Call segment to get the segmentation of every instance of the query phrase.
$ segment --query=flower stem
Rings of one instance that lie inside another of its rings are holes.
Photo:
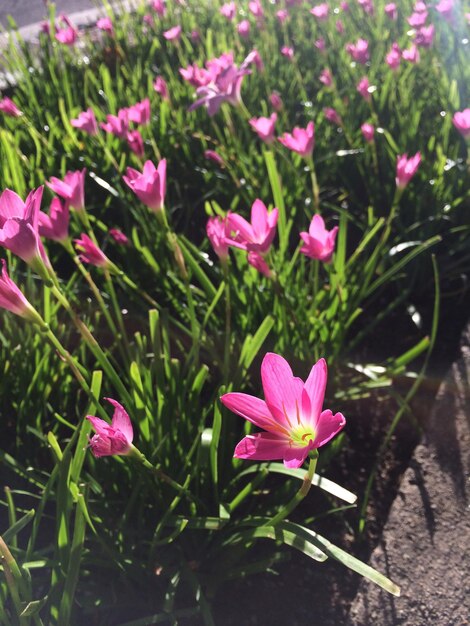
[[[267,526],[275,526],[289,515],[307,495],[311,487],[319,454],[318,455],[318,450],[314,449],[311,453],[308,470],[303,480],[303,483],[298,491],[288,504],[264,525]]]

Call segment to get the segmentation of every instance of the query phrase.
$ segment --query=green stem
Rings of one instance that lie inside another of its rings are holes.
[[[320,193],[318,182],[314,165],[313,157],[309,157],[306,159],[309,167],[311,180],[312,190],[313,204],[315,213],[319,213],[320,201],[319,199]]]
[[[319,454],[317,448],[311,452],[308,470],[304,478],[302,485],[298,491],[288,504],[264,525],[267,526],[275,526],[289,515],[300,503],[307,495],[311,487]]]

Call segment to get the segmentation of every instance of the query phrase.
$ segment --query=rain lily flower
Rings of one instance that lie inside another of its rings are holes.
[[[128,116],[129,121],[135,122],[137,124],[141,125],[145,125],[149,123],[150,119],[150,101],[148,97],[142,101],[135,104],[127,108]]]
[[[361,126],[361,131],[363,135],[366,142],[371,144],[374,140],[374,135],[375,129],[373,125],[369,123],[363,123]]]
[[[259,19],[263,17],[264,15],[264,11],[262,6],[260,0],[251,0],[248,5],[249,10],[255,18]]]
[[[207,70],[203,68],[199,68],[196,63],[194,63],[186,68],[180,68],[179,72],[183,79],[190,83],[194,87],[198,88],[207,85],[211,80],[211,74]]]
[[[322,411],[327,379],[327,367],[324,359],[320,359],[313,367],[306,381],[294,376],[288,362],[278,354],[268,353],[264,357],[261,367],[261,374],[265,400],[244,393],[234,392],[223,395],[220,401],[230,410],[259,427],[265,431],[244,437],[236,446],[234,456],[238,458],[262,461],[282,459],[287,468],[300,468],[311,451],[327,443],[345,426],[345,417],[340,413],[333,414],[331,410]]]
[[[343,23],[341,20],[337,20],[335,23],[335,27],[337,32],[340,34],[344,34],[345,30],[345,28]]]
[[[214,162],[221,166],[225,165],[224,164],[224,160],[223,159],[216,151],[212,150],[205,150],[204,152],[204,156],[205,158]]]
[[[6,261],[1,258],[2,270],[0,278],[0,307],[24,318],[30,321],[39,321],[40,319],[39,315],[14,282],[10,278],[7,271]]]
[[[426,22],[428,16],[427,11],[423,12],[414,13],[408,18],[407,19],[407,23],[414,28],[418,28],[424,26]]]
[[[407,154],[401,155],[397,157],[396,174],[396,184],[399,189],[403,190],[417,171],[421,161],[421,155],[419,151],[415,155],[409,158]]]
[[[249,21],[247,20],[242,20],[241,22],[237,24],[237,31],[240,36],[244,38],[248,37],[250,32],[251,26]]]
[[[82,211],[85,207],[84,187],[85,183],[86,167],[82,170],[74,171],[68,171],[63,180],[53,177],[46,184],[59,196],[68,201],[69,206],[77,211]]]
[[[166,10],[164,0],[153,0],[152,5],[152,7],[157,14],[162,18],[165,14]]]
[[[292,60],[294,56],[294,48],[291,46],[283,46],[281,49],[281,54],[290,60]]]
[[[246,57],[243,63],[243,67],[248,67],[253,64],[254,64],[258,71],[262,72],[264,69],[264,64],[260,55],[257,49],[253,49]]]
[[[43,277],[48,277],[47,269],[50,265],[38,232],[40,207],[43,193],[43,185],[37,189],[30,192],[24,203],[14,191],[7,189],[0,195],[0,245],[19,257],[32,267]]]
[[[373,15],[374,13],[374,7],[372,1],[373,0],[358,0],[358,4],[361,6],[365,13],[369,15]]]
[[[328,87],[332,85],[333,81],[331,71],[328,69],[324,69],[320,74],[320,75],[319,79],[321,83]]]
[[[427,7],[426,3],[420,0],[418,0],[415,4],[413,8],[413,11],[417,13],[422,12],[426,12],[427,14]]]
[[[394,21],[396,21],[398,16],[397,8],[395,3],[389,3],[385,5],[384,10],[384,11],[388,18]]]
[[[78,32],[68,16],[61,14],[58,19],[67,26],[64,28],[57,28],[55,36],[56,40],[64,44],[69,46],[73,45],[76,41],[78,37]]]
[[[453,124],[457,130],[461,133],[464,138],[470,137],[470,108],[467,108],[462,111],[455,113],[452,120]]]
[[[220,13],[229,20],[233,20],[236,14],[236,6],[235,2],[228,2],[230,3],[225,3],[220,9]]]
[[[343,12],[348,12],[349,10],[349,6],[348,2],[344,1],[343,0],[340,4],[340,7]]]
[[[289,15],[288,11],[284,9],[283,9],[276,11],[276,16],[279,21],[281,24],[285,22],[288,19]]]
[[[54,197],[51,203],[48,215],[42,212],[39,213],[39,225],[38,229],[39,235],[48,239],[62,242],[67,240],[69,235],[69,202],[67,199],[63,204],[60,199],[61,198]]]
[[[433,44],[435,29],[434,25],[430,24],[429,26],[424,26],[418,30],[415,36],[415,43],[419,46],[425,48],[430,48]]]
[[[206,232],[210,242],[215,252],[222,262],[226,262],[229,255],[229,246],[228,237],[230,233],[230,229],[227,218],[215,217],[209,217],[206,227]]]
[[[314,46],[320,51],[322,52],[326,51],[326,46],[325,39],[322,37],[320,38],[314,42]]]
[[[127,236],[119,229],[115,228],[111,228],[108,232],[109,234],[115,242],[121,245],[127,245],[129,244],[129,240]]]
[[[97,28],[106,32],[111,35],[113,34],[113,24],[111,18],[107,17],[104,17],[97,20],[96,25]]]
[[[368,41],[363,39],[359,39],[355,44],[350,43],[346,45],[346,50],[350,55],[353,60],[362,64],[366,64],[369,59],[369,46]]]
[[[153,83],[154,89],[160,96],[161,96],[163,100],[165,100],[169,101],[169,93],[167,84],[164,78],[160,76],[158,76],[155,80],[154,85]]]
[[[264,204],[260,199],[256,199],[253,204],[251,210],[251,223],[247,222],[243,217],[234,213],[228,214],[228,221],[231,231],[235,231],[235,236],[231,238],[230,243],[236,247],[247,250],[263,254],[267,253],[271,245],[276,233],[277,222],[279,216],[277,207],[269,212]]]
[[[283,103],[280,94],[275,91],[269,95],[269,101],[274,110],[279,112],[283,107]]]
[[[253,251],[249,251],[247,257],[248,263],[253,267],[259,272],[268,278],[272,278],[272,273],[266,261],[261,254]]]
[[[407,61],[412,63],[413,64],[417,64],[420,60],[420,56],[419,51],[416,45],[412,44],[409,49],[403,50],[402,54],[402,58]]]
[[[71,125],[91,135],[98,135],[98,127],[96,118],[94,113],[92,109],[88,107],[87,111],[80,112],[78,118],[75,119],[71,119]]]
[[[251,126],[262,140],[268,144],[272,143],[275,139],[274,130],[275,132],[275,126],[277,119],[277,114],[273,112],[269,118],[266,117],[252,118],[249,122]]]
[[[201,106],[206,106],[209,116],[213,116],[217,113],[224,102],[237,106],[241,103],[241,86],[244,76],[251,72],[246,66],[254,60],[252,53],[245,60],[239,68],[233,63],[233,54],[224,54],[219,57],[211,60],[206,63],[210,76],[210,81],[205,85],[198,88],[196,92],[198,100],[189,107],[189,112]]]
[[[179,25],[176,26],[168,30],[163,33],[164,38],[168,41],[177,41],[180,39],[182,32],[182,27]]]
[[[129,147],[139,158],[143,158],[145,154],[143,139],[141,134],[138,130],[128,131],[127,138],[127,142]]]
[[[80,239],[76,239],[74,240],[77,250],[80,252],[79,257],[80,261],[99,267],[110,267],[111,263],[107,256],[103,252],[90,238],[89,236],[82,232]]]
[[[108,114],[106,117],[106,123],[101,123],[100,125],[103,130],[108,133],[113,134],[122,139],[125,139],[127,135],[129,127],[129,119],[128,110],[124,108],[118,111],[118,116]]]
[[[111,424],[97,417],[89,415],[86,418],[92,425],[96,433],[90,440],[89,445],[94,456],[99,457],[113,455],[126,455],[130,453],[132,449],[133,433],[132,425],[128,414],[122,405],[118,402],[110,398],[104,398],[115,408]]]
[[[324,3],[317,5],[310,9],[310,13],[320,21],[324,21],[327,20],[329,11],[329,7],[327,3]]]
[[[282,137],[278,138],[281,144],[289,149],[298,153],[303,157],[307,158],[311,156],[314,148],[314,134],[315,130],[313,121],[310,121],[305,129],[299,127],[295,127],[292,132],[292,134],[288,133],[284,133]]]
[[[146,161],[142,173],[132,168],[128,167],[126,173],[123,178],[126,183],[143,203],[155,212],[163,211],[166,189],[166,159],[162,159],[156,169],[151,160]]]
[[[451,22],[452,20],[452,15],[454,7],[454,0],[441,0],[435,7],[436,11],[438,11],[446,21]]]
[[[304,244],[300,250],[301,253],[310,258],[322,261],[328,263],[331,261],[335,246],[336,237],[338,230],[337,226],[330,231],[326,229],[323,218],[317,214],[313,218],[310,224],[308,232],[301,232],[300,236]]]
[[[13,101],[9,97],[4,97],[0,102],[0,111],[9,116],[14,117],[19,117],[23,115],[23,114]]]
[[[363,77],[359,82],[356,88],[358,92],[367,102],[371,102],[371,94],[369,91],[369,81],[367,77]]]
[[[398,44],[394,42],[391,49],[386,56],[386,63],[392,70],[396,70],[399,66],[401,61],[401,50]]]
[[[342,124],[342,120],[340,116],[336,110],[330,107],[327,107],[322,110],[325,116],[325,117],[328,121],[339,126],[343,125]]]

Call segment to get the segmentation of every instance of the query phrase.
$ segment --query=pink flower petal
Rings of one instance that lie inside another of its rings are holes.
[[[284,358],[274,353],[267,353],[263,360],[261,368],[261,373],[263,388],[267,405],[281,425],[292,426],[296,423],[297,412],[300,411],[303,383],[299,378],[294,377],[291,368]]]
[[[285,453],[289,448],[289,439],[280,437],[271,433],[256,433],[258,434],[245,436],[237,445],[234,452],[234,457],[243,459],[258,460],[270,460],[283,459]]]
[[[261,428],[272,432],[281,430],[275,422],[273,417],[264,401],[251,395],[237,392],[234,392],[223,395],[220,400],[227,408]]]
[[[115,400],[109,398],[105,398],[108,402],[114,406],[115,410],[113,416],[111,425],[113,429],[118,430],[122,433],[128,442],[128,443],[132,443],[133,437],[133,429],[131,421],[127,412],[121,404]]]
[[[298,468],[302,466],[305,460],[313,446],[311,444],[304,447],[297,447],[293,446],[286,449],[284,455],[283,459],[284,465],[288,468]]]
[[[309,375],[305,383],[304,388],[310,398],[311,410],[309,422],[312,423],[316,423],[319,419],[324,400],[327,381],[327,367],[325,359],[322,358],[313,366]],[[308,417],[304,412],[304,417]]]
[[[325,444],[330,440],[345,426],[346,422],[344,416],[340,413],[333,414],[329,409],[322,412],[317,423],[315,430],[315,434],[314,447],[317,448]]]

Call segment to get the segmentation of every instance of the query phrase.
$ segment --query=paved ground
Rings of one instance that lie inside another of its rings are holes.
[[[8,26],[7,16],[10,15],[14,18],[19,28],[42,20],[47,13],[44,0],[0,0],[0,25],[4,27]],[[92,0],[55,0],[57,13],[63,12],[68,13],[84,10],[95,7],[97,3]]]
[[[416,450],[404,477],[387,522],[381,543],[372,555],[371,564],[388,575],[402,587],[401,598],[393,598],[371,584],[363,583],[353,604],[347,626],[462,626],[470,624],[470,352],[470,325],[463,334],[462,356],[452,367],[439,392],[425,437]]]

